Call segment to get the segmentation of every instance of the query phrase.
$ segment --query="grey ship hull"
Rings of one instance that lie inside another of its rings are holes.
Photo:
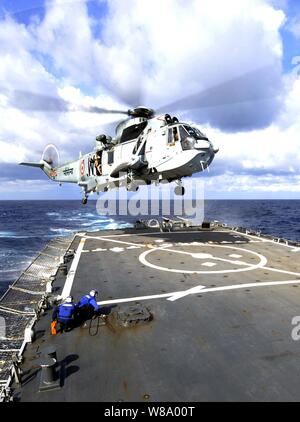
[[[24,401],[187,401],[300,401],[300,378],[299,373],[300,343],[292,339],[292,319],[300,313],[300,281],[299,248],[216,226],[212,231],[204,231],[197,228],[166,232],[150,229],[134,229],[106,231],[76,236],[70,248],[77,250],[74,260],[68,264],[68,276],[57,276],[54,286],[55,295],[70,292],[77,299],[94,287],[98,289],[103,310],[109,314],[105,323],[97,319],[66,333],[50,336],[51,310],[45,312],[34,326],[38,338],[26,347],[24,355],[22,384],[12,383],[13,399]],[[44,347],[55,344],[58,359],[59,385],[46,391],[41,391],[41,372],[36,361]],[[128,312],[127,318],[122,319],[123,311]],[[147,319],[147,310],[152,317]]]

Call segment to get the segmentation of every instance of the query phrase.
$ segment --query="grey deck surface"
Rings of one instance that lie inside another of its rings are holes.
[[[87,234],[71,292],[78,299],[92,288],[98,288],[100,301],[127,299],[132,302],[115,304],[114,311],[135,303],[145,304],[153,315],[153,321],[133,328],[118,327],[112,323],[100,327],[97,335],[91,336],[88,328],[79,327],[68,333],[49,336],[51,312],[46,313],[37,324],[38,339],[27,347],[24,364],[23,387],[15,389],[15,398],[24,401],[226,401],[300,400],[300,341],[292,341],[292,317],[300,314],[300,251],[278,244],[221,229],[210,232],[185,232],[155,233],[133,230],[107,231]],[[61,389],[49,392],[38,392],[40,374],[34,364],[41,348],[49,344],[57,345],[58,358],[64,374]],[[141,299],[145,296],[181,292],[201,285],[207,288],[232,286],[254,282],[254,286],[235,289],[195,292],[172,301],[164,297]],[[260,286],[263,282],[292,281],[289,285]],[[60,294],[65,279],[57,279],[56,286]],[[76,248],[82,238],[78,236],[72,247]]]

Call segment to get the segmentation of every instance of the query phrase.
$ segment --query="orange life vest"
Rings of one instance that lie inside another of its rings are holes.
[[[53,321],[52,323],[51,321],[51,333],[52,335],[56,335],[57,333],[57,321]]]

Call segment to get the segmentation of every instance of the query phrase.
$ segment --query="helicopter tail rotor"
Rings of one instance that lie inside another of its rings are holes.
[[[58,150],[56,146],[52,144],[48,144],[45,148],[42,155],[42,160],[51,166],[51,168],[55,168],[58,167],[60,159]]]
[[[48,144],[44,149],[40,162],[22,162],[18,164],[20,165],[32,167],[39,168],[45,172],[48,176],[52,174],[50,173],[55,170],[59,165],[59,154],[58,150],[56,146],[52,144]]]

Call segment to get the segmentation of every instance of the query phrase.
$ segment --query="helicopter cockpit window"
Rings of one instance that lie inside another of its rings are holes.
[[[142,122],[142,123],[130,126],[124,129],[121,136],[120,141],[120,143],[122,143],[138,138],[141,134],[147,125],[147,122]]]
[[[206,137],[199,129],[191,127],[192,126],[185,125],[184,127],[188,134],[192,136],[196,139],[207,139]]]
[[[182,141],[187,137],[189,136],[189,133],[185,130],[183,126],[181,126],[179,127],[181,140]]]
[[[195,143],[195,139],[196,137],[192,131],[188,131],[187,128],[194,129],[187,126],[180,126],[181,145],[183,150],[190,150],[194,148]]]

